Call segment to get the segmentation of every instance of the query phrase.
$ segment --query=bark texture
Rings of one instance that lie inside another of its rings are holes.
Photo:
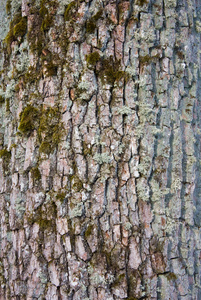
[[[117,1],[22,0],[1,0],[0,33],[1,42],[0,63],[1,67],[0,102],[0,299],[67,299],[77,300],[164,299],[201,300],[200,264],[201,252],[200,230],[201,222],[201,163],[200,159],[201,115],[201,80],[200,65],[201,0],[143,0]]]

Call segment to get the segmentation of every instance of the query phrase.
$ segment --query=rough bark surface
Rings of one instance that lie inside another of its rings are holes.
[[[200,65],[201,0],[157,0],[115,1],[23,0],[1,1],[0,32],[1,43],[0,62],[1,67],[0,102],[0,299],[83,299],[133,299],[201,299],[200,265],[201,251],[200,231],[201,197],[200,155],[201,119],[201,80]]]

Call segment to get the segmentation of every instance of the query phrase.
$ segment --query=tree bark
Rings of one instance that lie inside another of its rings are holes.
[[[200,68],[201,0],[159,0],[101,1],[23,0],[1,1],[0,31],[1,46],[0,59],[1,68],[0,103],[0,204],[0,299],[71,299],[75,300],[100,299],[110,300],[115,299],[183,299],[201,299],[200,265],[201,249],[200,235],[201,213],[200,139],[201,133],[201,77]]]

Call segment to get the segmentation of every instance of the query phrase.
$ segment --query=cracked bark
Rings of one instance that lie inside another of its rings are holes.
[[[200,299],[200,242],[201,184],[200,180],[201,90],[200,63],[201,0],[133,1],[67,1],[16,1],[0,2],[1,77],[0,94],[0,206],[0,299],[106,299]]]

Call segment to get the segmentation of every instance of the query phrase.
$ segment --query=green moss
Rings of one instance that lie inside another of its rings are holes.
[[[40,8],[39,13],[40,17],[42,20],[41,26],[40,29],[45,32],[46,31],[48,31],[53,24],[53,15],[49,13],[50,8],[56,10],[58,6],[58,3],[56,1],[52,1],[42,0],[40,4]],[[52,12],[54,11],[52,10],[51,10]]]
[[[18,93],[19,93],[20,89],[20,84],[19,83],[15,85],[15,92]]]
[[[117,287],[121,284],[124,279],[126,275],[124,273],[119,275],[118,275],[112,285],[112,287]]]
[[[90,224],[90,226],[89,224],[85,232],[85,236],[86,238],[90,236],[92,234],[93,230],[93,225]]]
[[[125,73],[122,71],[116,71],[111,69],[107,71],[105,72],[107,73],[105,73],[107,77],[107,82],[112,84],[116,81],[118,81],[124,77]]]
[[[74,176],[73,180],[72,189],[77,192],[78,192],[83,188],[83,184],[79,178],[75,176]]]
[[[12,42],[17,39],[18,35],[19,36],[23,37],[25,35],[27,28],[27,19],[26,17],[22,17],[20,12],[18,12],[14,17],[12,21],[10,23],[10,29],[5,39],[5,42],[8,44]]]
[[[39,58],[40,54],[41,55],[43,47],[43,42],[41,38],[41,37],[40,33],[37,39],[36,37],[35,40],[35,42],[33,42],[34,40],[32,40],[31,44],[30,42],[30,50],[33,52],[37,52]],[[30,41],[31,39],[32,38],[27,39]]]
[[[170,281],[175,281],[177,278],[176,274],[172,272],[169,272],[166,276],[169,282]]]
[[[29,43],[29,47],[31,51],[32,52],[36,52],[39,58],[40,54],[41,55],[43,47],[45,43],[45,38],[43,30],[41,29],[42,23],[42,17],[36,13],[35,13],[32,21],[32,25],[29,31],[28,30],[27,38]]]
[[[38,223],[40,228],[40,229],[44,230],[48,230],[46,229],[51,228],[52,224],[52,221],[47,219],[39,218],[36,220],[37,225]]]
[[[5,96],[4,98],[1,94],[0,97],[0,104],[3,104],[5,101]]]
[[[102,18],[103,10],[101,9],[93,16],[93,20],[97,22],[98,20]]]
[[[11,2],[13,1],[9,0],[8,0],[6,4],[6,13],[9,14],[11,13],[11,7],[12,9]]]
[[[36,222],[39,226],[40,230],[44,232],[46,230],[50,232],[55,231],[56,229],[56,219],[57,211],[56,204],[52,201],[49,202],[39,207],[34,211],[27,216],[27,220],[30,225],[32,225]]]
[[[10,112],[10,100],[8,99],[6,99],[6,112]]]
[[[8,53],[10,54],[11,50],[11,44],[14,40],[15,42],[20,36],[21,38],[26,34],[27,28],[27,18],[21,16],[21,12],[17,12],[12,21],[10,23],[10,28],[8,33],[5,39],[5,42],[7,46]]]
[[[95,29],[96,29],[96,25],[93,20],[89,20],[86,25],[86,32],[90,34],[94,33]]]
[[[18,129],[21,132],[26,135],[32,134],[30,133],[37,127],[38,123],[38,119],[40,114],[38,109],[30,105],[28,105],[20,114],[20,123]]]
[[[18,36],[22,37],[26,34],[27,30],[27,17],[22,17],[20,21],[15,25],[13,29],[13,33],[15,37],[20,37]]]
[[[120,61],[116,60],[115,61],[111,55],[110,57],[105,59],[101,59],[101,68],[99,72],[100,77],[103,83],[108,83],[112,85],[113,85],[115,81],[119,81],[120,79],[125,78],[125,72],[121,70],[120,69]]]
[[[40,78],[42,74],[42,71],[39,69],[34,68],[36,67],[30,66],[25,74],[24,73],[23,80],[25,84],[31,84],[38,81]]]
[[[86,56],[86,59],[87,63],[93,66],[97,65],[96,64],[100,59],[100,54],[98,52],[94,52]]]
[[[66,7],[64,15],[64,19],[65,21],[69,21],[73,16],[75,12],[76,4],[76,3],[77,2],[73,1]]]
[[[45,5],[44,1],[41,2],[41,7],[39,11],[39,15],[43,18],[48,14],[48,10],[46,6]]]
[[[39,181],[41,178],[41,174],[38,168],[39,167],[33,167],[30,172],[31,172],[31,175],[34,180],[35,181]]]
[[[77,175],[72,175],[70,176],[69,177],[69,181],[70,179],[72,189],[76,192],[78,192],[83,188],[83,184],[82,182]]]
[[[87,155],[91,156],[92,154],[92,148],[90,144],[87,144],[87,143],[83,141],[83,150],[84,156],[89,156]],[[90,147],[87,146],[89,145]]]
[[[6,149],[5,147],[4,149],[0,150],[0,158],[2,158],[4,160],[10,160],[11,158],[11,152]]]
[[[46,65],[45,64],[46,70],[46,75],[50,77],[52,76],[56,76],[57,74],[57,66],[51,62],[49,63]]]
[[[52,25],[53,23],[52,17],[49,15],[47,15],[43,20],[41,25],[41,29],[44,31],[48,31]]]
[[[50,128],[55,126],[59,118],[60,114],[58,110],[51,107],[46,108],[48,109],[43,109],[41,118],[40,122],[39,133],[41,133],[45,131],[49,130],[49,125],[50,127]]]
[[[45,231],[43,230],[47,230],[52,231],[53,225],[53,224],[52,220],[50,220],[46,218],[44,218],[39,215],[38,215],[36,219],[35,220],[33,219],[34,220],[29,219],[29,223],[37,223],[39,226],[40,230]]]
[[[10,149],[17,148],[17,144],[13,143],[12,145],[11,143]]]
[[[46,31],[48,31],[52,25],[53,24],[53,20],[52,16],[49,15],[49,12],[47,8],[44,3],[45,2],[42,2],[41,7],[39,13],[42,19],[41,30]]]
[[[139,62],[143,65],[147,65],[151,63],[157,61],[155,60],[161,56],[158,54],[154,56],[147,55],[143,56],[139,56]]]
[[[147,56],[140,56],[139,59],[140,63],[143,64],[149,64],[151,62],[152,58],[150,55],[145,55]]]
[[[1,150],[0,151],[0,157],[3,161],[3,167],[4,175],[8,175],[7,174],[9,171],[9,165],[11,157],[11,151],[9,151],[5,148]]]
[[[5,38],[5,42],[7,46],[7,49],[9,55],[11,52],[11,44],[15,39],[13,32],[13,29],[9,31]]]
[[[137,0],[136,3],[136,5],[140,6],[144,6],[143,5],[148,3],[148,0]]]
[[[42,111],[42,116],[41,114],[39,129],[38,128],[39,139],[41,144],[39,150],[41,152],[48,154],[52,153],[59,143],[63,134],[63,124],[64,123],[60,122],[61,115],[58,109],[59,108],[47,108]]]
[[[42,54],[42,51],[44,47],[47,42],[46,32],[51,28],[54,22],[54,15],[57,9],[58,5],[59,4],[55,1],[51,1],[43,0],[40,3],[40,7],[39,14],[37,10],[32,10],[33,17],[32,21],[32,25],[28,33],[28,39],[30,50],[37,53],[38,57]]]
[[[61,61],[59,55],[51,53],[47,48],[44,48],[43,51],[41,58],[41,60],[44,64],[45,70],[46,68],[45,72],[46,76],[51,76],[49,77],[55,76],[57,75],[57,71],[58,67],[56,63],[55,65],[55,60],[59,65]]]
[[[101,10],[97,12],[95,16],[92,17],[87,21],[86,26],[86,33],[93,34],[91,33],[95,33],[94,32],[97,27],[96,23],[102,16],[103,11]]]
[[[63,202],[66,196],[66,193],[61,191],[62,192],[58,192],[56,196],[56,199],[61,201],[62,202]]]
[[[51,150],[53,150],[50,142],[44,141],[40,144],[39,151],[48,155],[53,151]]]

